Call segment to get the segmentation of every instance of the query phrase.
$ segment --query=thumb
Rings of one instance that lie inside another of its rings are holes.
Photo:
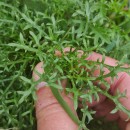
[[[78,127],[71,119],[58,102],[52,93],[50,88],[44,85],[47,83],[43,82],[38,85],[39,88],[36,93],[37,94],[36,109],[37,126],[37,130],[56,130],[78,130]],[[65,95],[65,93],[60,94],[62,95],[64,99],[75,114],[77,113],[74,111],[73,102],[70,98],[69,96]],[[43,66],[43,62],[40,62],[40,63],[36,65],[35,70],[40,73],[44,73]],[[34,71],[33,73],[33,77],[35,81],[39,79],[39,77]],[[66,81],[62,82],[63,87],[64,86],[66,85]]]

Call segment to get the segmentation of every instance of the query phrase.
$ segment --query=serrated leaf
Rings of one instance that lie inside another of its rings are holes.
[[[25,82],[31,84],[31,80],[23,76],[20,76],[21,79]]]
[[[37,45],[39,45],[39,43],[38,36],[37,36],[33,33],[35,32],[29,31],[30,34],[33,38]]]
[[[19,49],[24,49],[24,50],[33,52],[37,52],[37,49],[35,49],[26,45],[22,45],[17,43],[10,43],[7,45],[18,48]]]
[[[24,43],[24,38],[22,34],[22,33],[19,34],[20,40],[20,41],[23,45]]]
[[[19,104],[23,103],[27,97],[31,94],[31,90],[28,90],[21,93],[23,94],[18,103]]]
[[[117,110],[119,109],[115,108],[109,113],[114,114],[117,112],[119,111]]]
[[[80,10],[76,10],[75,14],[74,12],[72,16],[74,17],[78,15],[86,16],[85,15],[85,13],[84,12]]]
[[[57,65],[56,68],[59,72],[63,74],[63,71],[61,67]]]
[[[57,76],[57,72],[53,73],[49,79],[50,79],[50,80],[55,78]]]

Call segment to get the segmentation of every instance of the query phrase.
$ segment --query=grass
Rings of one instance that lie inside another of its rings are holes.
[[[19,129],[36,129],[35,111],[34,102],[36,98],[35,93],[35,86],[37,84],[32,81],[32,72],[36,64],[41,61],[45,61],[46,76],[41,74],[41,80],[46,80],[53,87],[59,89],[61,88],[60,84],[56,86],[55,81],[67,78],[71,85],[67,87],[66,91],[74,93],[74,101],[75,109],[77,109],[78,103],[78,97],[82,97],[84,102],[85,100],[91,101],[93,94],[97,99],[99,91],[115,102],[117,110],[122,110],[130,115],[130,112],[121,106],[116,97],[112,96],[106,91],[99,89],[101,88],[96,89],[92,82],[100,79],[100,82],[105,84],[108,88],[110,87],[105,81],[102,69],[104,66],[111,70],[109,76],[115,77],[118,71],[122,71],[120,64],[130,62],[130,12],[127,0],[121,1],[111,0],[63,0],[65,1],[57,0],[15,0],[12,1],[8,0],[1,0],[0,5],[0,82],[0,125],[1,129],[7,129],[15,127]],[[88,55],[94,51],[111,57],[121,61],[118,66],[114,68],[106,65],[102,62],[96,62],[84,61],[84,57]],[[79,64],[76,51],[72,52],[60,58],[54,56],[54,52],[56,49],[61,50],[67,46],[76,48],[76,50],[80,49],[84,51],[84,55],[80,58],[81,64]],[[97,65],[99,64],[101,73],[98,79],[92,76],[92,72],[86,73],[83,69],[79,75],[81,65],[94,71]],[[84,107],[82,111],[83,117],[91,121],[93,113],[89,111],[83,102]],[[84,95],[84,90],[90,90],[89,96]],[[81,119],[85,124],[85,119]],[[78,87],[84,85],[87,87]]]

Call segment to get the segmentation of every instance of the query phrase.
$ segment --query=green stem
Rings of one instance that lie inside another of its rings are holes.
[[[58,90],[59,89],[53,88],[55,87],[50,87],[53,94],[57,100],[63,108],[67,113],[72,120],[78,125],[80,125],[80,120],[78,118],[72,111],[68,105],[64,100]]]

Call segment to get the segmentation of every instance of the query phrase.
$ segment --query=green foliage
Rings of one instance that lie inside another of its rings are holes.
[[[95,62],[84,60],[86,57],[94,51],[106,55],[110,56],[119,60],[122,62],[130,63],[130,27],[130,12],[129,8],[126,9],[128,2],[127,0],[122,1],[112,0],[46,0],[1,0],[0,5],[0,82],[0,126],[3,128],[8,128],[17,127],[20,129],[35,129],[35,115],[34,110],[35,90],[36,83],[33,83],[32,78],[32,71],[37,63],[44,60],[44,66],[46,75],[40,75],[41,79],[37,82],[43,80],[47,81],[50,86],[61,90],[60,80],[67,78],[70,83],[65,90],[74,94],[74,105],[76,110],[79,104],[78,97],[82,98],[83,107],[81,111],[83,115],[81,119],[81,128],[87,129],[85,125],[87,117],[87,124],[92,120],[92,116],[94,112],[89,110],[85,104],[86,101],[92,102],[92,95],[98,100],[98,92],[113,100],[117,107],[111,112],[116,112],[117,110],[121,110],[125,112],[130,116],[130,112],[123,107],[118,101],[118,98],[123,95],[119,94],[116,96],[111,96],[108,92],[109,87],[110,87],[104,78],[109,77],[115,77],[119,71],[122,71],[120,64],[114,68],[104,64],[104,61],[100,62],[99,61]],[[63,54],[61,58],[55,56],[54,54],[57,49],[62,51],[67,46],[77,48],[66,55]],[[99,80],[101,84],[105,84],[108,89],[103,91],[100,87],[96,87],[93,83]],[[100,67],[100,75],[94,78],[93,73],[96,69],[98,64]],[[80,64],[77,55],[77,50],[83,50],[84,54],[80,59]],[[111,72],[105,76],[101,68],[107,67]],[[90,72],[86,72],[86,68],[92,71]],[[84,91],[90,90],[86,95]],[[58,80],[58,84],[54,84]],[[86,67],[81,69],[82,66]]]

